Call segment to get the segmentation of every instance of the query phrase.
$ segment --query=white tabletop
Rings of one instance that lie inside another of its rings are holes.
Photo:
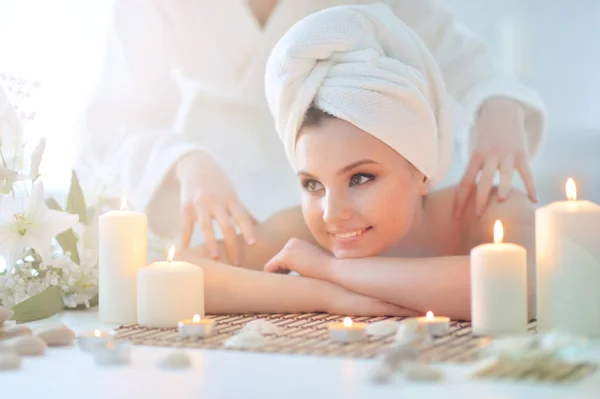
[[[367,377],[375,361],[288,355],[266,354],[196,349],[185,349],[192,359],[193,367],[183,371],[167,371],[157,367],[158,360],[173,349],[153,347],[133,346],[132,362],[125,366],[97,366],[89,354],[80,351],[77,347],[49,348],[46,356],[25,359],[21,371],[0,372],[0,397],[5,398],[83,398],[87,399],[150,398],[284,398],[288,399],[345,398],[349,399],[368,398],[462,398],[473,397],[491,399],[525,398],[529,399],[574,398],[600,399],[600,372],[577,384],[569,386],[535,385],[531,383],[511,383],[468,380],[468,374],[482,364],[465,366],[449,365],[436,366],[446,375],[443,382],[433,384],[401,382],[386,386],[377,386],[370,383]],[[31,324],[33,328],[64,322],[77,333],[107,326],[97,322],[97,312],[91,311],[68,311],[49,319]],[[600,361],[600,342],[596,342],[581,358]]]

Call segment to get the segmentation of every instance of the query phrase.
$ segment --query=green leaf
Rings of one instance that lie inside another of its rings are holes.
[[[46,205],[49,209],[58,211],[62,211],[62,209],[58,203],[53,197],[50,197],[46,199]]]
[[[59,288],[55,286],[51,286],[39,294],[32,297],[14,306],[12,310],[14,311],[13,319],[18,323],[22,323],[34,321],[50,317],[60,312],[64,309],[64,302]]]
[[[83,192],[76,174],[73,170],[70,191],[67,199],[66,212],[79,215],[79,222],[86,225],[88,224],[87,209]]]
[[[73,260],[78,266],[80,262],[80,258],[78,253],[77,244],[77,239],[72,229],[69,229],[60,234],[55,237],[57,241],[65,253],[66,252],[70,252],[72,261]]]
[[[77,239],[72,229],[69,229],[60,234],[55,237],[64,252],[70,252],[72,261],[79,265],[80,259],[77,247]],[[62,209],[58,203],[53,197],[46,198],[46,204],[48,208],[53,210],[62,211]]]

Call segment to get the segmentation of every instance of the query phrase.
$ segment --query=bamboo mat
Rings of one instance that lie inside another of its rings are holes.
[[[142,327],[138,325],[120,327],[117,331],[117,339],[129,341],[133,344],[172,347],[251,351],[256,352],[356,358],[373,358],[388,351],[393,344],[394,336],[381,338],[371,337],[361,342],[349,344],[333,343],[328,338],[327,324],[343,320],[343,316],[315,313],[306,314],[264,314],[207,316],[216,320],[215,330],[212,336],[205,338],[179,338],[176,328],[164,329],[155,329]],[[437,338],[428,344],[418,347],[422,361],[432,362],[470,363],[479,359],[481,349],[491,342],[490,338],[472,336],[470,322],[452,322],[449,335]],[[281,334],[271,337],[267,344],[259,348],[245,349],[230,349],[223,346],[224,341],[236,333],[248,322],[257,319],[262,319],[270,321],[281,329]],[[401,321],[402,317],[355,317],[353,321],[371,323],[384,320]],[[535,322],[529,325],[530,332],[535,332]]]

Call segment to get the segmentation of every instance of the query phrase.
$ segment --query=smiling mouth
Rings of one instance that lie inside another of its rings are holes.
[[[372,229],[372,226],[369,227],[349,232],[337,234],[332,234],[336,239],[341,240],[348,240],[354,238],[360,237],[371,229]]]

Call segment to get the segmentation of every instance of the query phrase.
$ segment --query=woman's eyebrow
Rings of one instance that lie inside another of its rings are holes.
[[[345,174],[354,169],[362,165],[369,164],[378,164],[378,163],[372,160],[368,159],[364,159],[352,163],[344,167],[339,171],[337,173],[338,176]],[[297,173],[298,176],[305,176],[311,178],[316,179],[316,177],[310,173],[306,171],[300,169]]]
[[[337,173],[338,176],[345,174],[361,165],[370,164],[378,164],[378,163],[372,160],[368,159],[364,159],[352,163],[344,167],[339,171]]]

